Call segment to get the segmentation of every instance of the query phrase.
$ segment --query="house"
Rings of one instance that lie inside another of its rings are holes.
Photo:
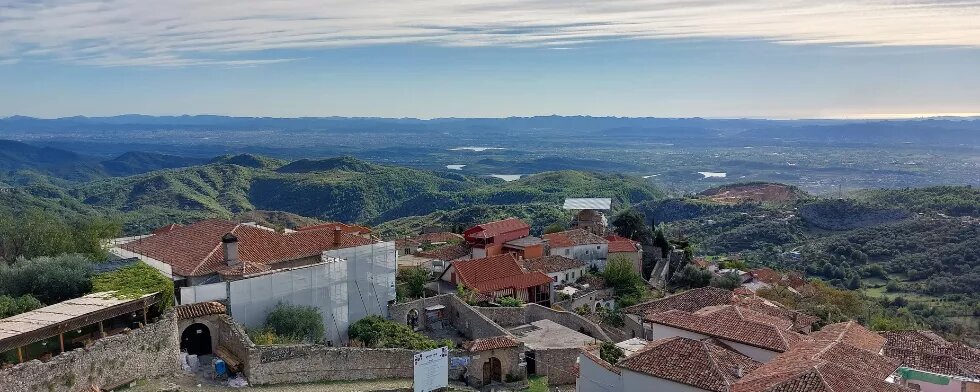
[[[597,268],[601,270],[604,269],[606,260],[608,256],[608,240],[583,229],[574,229],[572,230],[542,235],[543,239],[547,241],[550,248],[549,255],[557,255],[575,259],[585,262],[591,267]]]
[[[502,249],[507,253],[513,253],[520,259],[528,259],[541,257],[546,254],[546,242],[540,238],[532,236],[528,236],[505,242]]]
[[[604,235],[608,227],[608,219],[603,211],[607,211],[611,210],[612,199],[608,198],[569,198],[564,200],[563,207],[564,210],[576,211],[574,217],[571,222],[570,227],[574,229],[582,229],[599,236]]]
[[[513,297],[527,303],[538,303],[546,306],[550,305],[552,279],[540,271],[525,271],[520,265],[515,255],[507,253],[499,255],[476,259],[459,260],[451,264],[440,276],[440,280],[455,287],[461,285],[476,292],[479,298],[492,301],[504,297]]]
[[[511,217],[503,220],[479,224],[464,231],[463,236],[468,245],[472,248],[472,252],[473,258],[480,258],[498,255],[505,252],[503,248],[506,242],[519,239],[530,235],[530,226],[519,219]]]
[[[587,267],[583,262],[562,256],[545,256],[534,259],[524,260],[522,265],[529,271],[539,271],[547,275],[554,282],[553,285],[559,285],[571,283],[584,276]]]
[[[370,239],[373,232],[370,228],[365,226],[352,224],[346,224],[339,222],[329,222],[325,223],[313,225],[297,228],[296,231],[304,231],[328,229],[339,230],[345,234],[351,234]]]
[[[320,314],[326,330],[326,341],[342,345],[347,339],[347,331],[350,324],[369,315],[386,316],[386,304],[394,301],[397,257],[393,242],[377,242],[353,233],[344,233],[342,227],[330,226],[281,233],[255,224],[244,224],[221,220],[207,220],[174,229],[164,234],[146,236],[119,244],[110,251],[120,257],[137,257],[175,280],[177,301],[182,304],[216,301],[225,302],[233,318],[248,328],[262,327],[268,314],[279,303],[315,307]]]
[[[621,370],[623,391],[696,391],[731,392],[733,385],[742,377],[763,364],[742,354],[717,339],[693,339],[682,337],[673,337],[650,343],[645,349],[615,364]]]
[[[902,366],[898,371],[902,384],[924,392],[961,391],[980,391],[980,350],[961,343],[950,342],[930,331],[892,331],[881,333],[886,341],[883,348],[884,355],[901,362]]]
[[[608,242],[608,258],[611,259],[615,257],[619,257],[627,259],[634,265],[634,271],[642,277],[643,256],[642,247],[640,243],[627,238],[616,235],[610,235],[605,237]]]
[[[442,273],[449,265],[458,260],[462,260],[471,258],[471,251],[469,247],[465,245],[454,245],[450,244],[432,250],[420,252],[415,254],[416,257],[424,258],[428,260],[427,265],[431,265],[432,271]]]
[[[759,362],[768,362],[778,354],[789,351],[794,345],[804,339],[804,335],[793,332],[791,322],[747,309],[731,305],[711,306],[694,312],[687,312],[679,310],[671,310],[649,316],[647,320],[652,323],[652,341],[678,336],[694,339],[715,338],[730,346],[737,351]]]
[[[281,233],[269,228],[252,223],[239,223],[218,219],[209,219],[184,226],[174,227],[164,232],[117,244],[110,252],[120,258],[136,257],[159,270],[167,276],[173,278],[177,287],[186,287],[218,282],[233,276],[240,276],[243,271],[250,273],[308,265],[321,262],[322,253],[329,250],[348,248],[373,244],[374,241],[355,234],[345,233],[342,226],[331,224],[317,228],[308,227],[302,230]]]

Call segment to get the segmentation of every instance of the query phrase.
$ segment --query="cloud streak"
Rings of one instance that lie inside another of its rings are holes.
[[[248,1],[228,0],[175,0],[155,2],[143,0],[12,0],[0,5],[0,64],[29,59],[101,66],[177,66],[210,65],[246,66],[289,61],[293,59],[250,58],[267,50],[312,49],[387,44],[423,44],[456,47],[491,46],[563,48],[614,39],[670,39],[687,38],[764,40],[784,44],[817,44],[855,46],[947,46],[980,47],[980,1],[896,0],[813,1],[809,0],[610,0],[581,2],[542,0],[477,1],[473,0],[408,0],[386,1],[341,0]]]

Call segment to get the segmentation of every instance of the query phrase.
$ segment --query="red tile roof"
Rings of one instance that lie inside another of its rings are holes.
[[[627,307],[623,309],[624,312],[644,317],[671,310],[679,310],[687,312],[693,312],[708,306],[724,305],[732,302],[733,295],[732,291],[711,287],[693,289],[677,294],[672,295],[659,299]]]
[[[517,218],[512,217],[503,220],[484,223],[475,226],[467,230],[467,232],[474,231],[475,228],[480,230],[470,235],[471,237],[478,238],[490,238],[502,234],[520,230],[528,229],[531,227],[528,224]]]
[[[608,241],[608,253],[634,253],[639,251],[639,243],[628,238],[612,235],[604,238]]]
[[[164,234],[169,232],[177,228],[181,227],[181,225],[175,224],[170,224],[156,229],[151,232],[155,235],[160,234]]]
[[[735,387],[735,392],[765,392],[826,391],[830,392],[857,391],[882,392],[905,391],[903,387],[883,381],[899,367],[900,363],[840,341],[806,341],[798,344],[789,352],[778,355],[740,380]]]
[[[885,337],[871,331],[854,321],[849,321],[825,326],[818,331],[811,334],[810,338],[814,340],[833,341],[840,341],[876,354],[880,352],[886,341]]]
[[[227,277],[241,277],[247,275],[259,273],[267,271],[271,269],[271,267],[264,264],[260,264],[248,261],[241,261],[239,264],[222,268],[217,271],[218,274]]]
[[[950,342],[930,331],[895,331],[882,333],[886,339],[884,349],[884,355],[902,361],[903,365],[915,369],[948,375],[957,376],[980,378],[980,349],[968,346],[961,343]]]
[[[619,362],[617,366],[628,370],[695,387],[708,391],[725,392],[730,391],[733,384],[743,375],[759,367],[761,363],[735,351],[723,343],[713,339],[697,340],[680,337],[675,337],[655,341],[639,352]]]
[[[797,289],[805,285],[806,281],[800,273],[795,271],[791,272],[783,273],[774,270],[770,268],[765,267],[749,271],[749,272],[753,279],[765,283],[772,285],[777,285],[796,288]]]
[[[335,238],[336,233],[331,229],[313,229],[285,234],[247,224],[241,224],[225,220],[215,219],[200,221],[193,224],[176,228],[166,233],[122,244],[121,248],[164,262],[172,266],[174,273],[183,276],[201,276],[210,274],[226,267],[221,241],[223,235],[231,233],[238,237],[238,247],[240,260],[269,265],[282,262],[320,255],[323,251],[371,244],[374,241],[350,234],[340,234],[340,238]]]
[[[513,254],[508,253],[479,259],[459,260],[452,264],[452,269],[456,271],[457,277],[460,283],[483,294],[488,294],[498,290],[509,288],[522,289],[546,284],[550,284],[551,280],[548,276],[540,272],[525,272],[518,263]],[[447,273],[451,269],[447,269],[443,274]]]
[[[724,305],[715,307],[706,308],[694,313],[673,310],[653,315],[647,319],[652,322],[697,333],[708,336],[740,343],[776,352],[787,352],[797,343],[804,339],[803,335],[788,330],[789,325],[783,320],[746,309],[730,305]]]
[[[603,244],[608,244],[607,240],[583,229],[575,229],[571,230],[541,235],[543,239],[547,240],[552,248],[560,248],[580,245]]]
[[[220,314],[226,314],[226,309],[225,305],[219,302],[202,302],[199,303],[180,305],[174,307],[175,314],[178,320],[190,319],[207,315]]]
[[[581,261],[557,255],[550,256],[545,256],[533,259],[525,260],[523,264],[525,269],[532,271],[539,271],[545,273],[554,273],[584,267],[585,263]]]
[[[521,343],[509,336],[498,336],[494,337],[477,339],[463,343],[464,348],[471,352],[480,352],[503,348],[518,347]]]

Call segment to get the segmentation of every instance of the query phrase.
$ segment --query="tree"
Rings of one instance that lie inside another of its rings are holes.
[[[89,217],[72,221],[66,221],[41,209],[31,209],[21,213],[0,213],[0,258],[9,262],[21,257],[29,259],[41,256],[55,256],[68,253],[80,253],[97,260],[104,259],[107,255],[104,240],[117,236],[121,227],[120,223],[101,217]]]
[[[643,296],[645,292],[645,283],[638,273],[635,272],[633,264],[631,260],[622,256],[613,256],[607,260],[606,269],[602,272],[602,276],[608,285],[614,289],[620,307],[629,306],[628,303],[637,303]]]
[[[560,232],[565,231],[565,226],[559,223],[553,223],[545,228],[543,232],[543,234],[548,234]]]
[[[728,272],[723,274],[710,277],[710,286],[729,290],[733,290],[741,285],[741,279],[737,273],[733,272]]]
[[[643,243],[649,244],[651,239],[651,229],[645,224],[643,216],[637,211],[633,209],[628,209],[615,216],[612,222],[618,235]]]
[[[399,271],[398,276],[398,280],[402,281],[406,290],[406,295],[413,298],[419,298],[424,296],[425,290],[425,285],[428,281],[430,276],[428,271],[420,267]]]
[[[674,285],[680,288],[698,288],[707,286],[711,283],[712,277],[711,272],[692,264],[688,264],[673,274],[671,281]]]
[[[0,263],[0,295],[18,296],[31,295],[45,304],[51,304],[78,297],[90,292],[92,285],[91,279],[93,274],[92,263],[84,256],[75,254],[52,257],[44,256],[28,260],[21,258],[9,265]]]
[[[614,364],[618,362],[618,360],[625,356],[625,354],[623,350],[612,343],[608,342],[602,342],[600,345],[600,358],[605,361],[611,364]]]
[[[297,340],[314,343],[318,343],[322,341],[325,334],[325,330],[320,312],[316,308],[309,306],[298,306],[279,303],[267,316],[265,325],[269,329],[273,331],[280,336],[290,337]]]
[[[0,298],[0,319],[9,317],[36,309],[44,306],[41,302],[32,296],[28,295],[17,297],[2,295]]]
[[[662,257],[667,258],[669,254],[671,246],[669,242],[666,238],[664,225],[662,224],[657,227],[655,233],[655,237],[653,241],[653,245],[661,249]]]
[[[855,274],[855,275],[850,276],[852,277],[848,279],[846,283],[846,287],[851,290],[857,290],[861,288],[862,287],[862,283],[860,277]]]

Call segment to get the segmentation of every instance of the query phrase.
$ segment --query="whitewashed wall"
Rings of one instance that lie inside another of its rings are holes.
[[[184,287],[180,288],[180,304],[188,304],[212,301],[222,301],[227,299],[227,292],[228,288],[226,282],[222,282],[218,283],[208,284],[189,287]]]
[[[622,380],[620,375],[601,366],[585,355],[580,354],[578,358],[579,362],[579,375],[576,381],[576,392],[623,392],[623,387]]]

